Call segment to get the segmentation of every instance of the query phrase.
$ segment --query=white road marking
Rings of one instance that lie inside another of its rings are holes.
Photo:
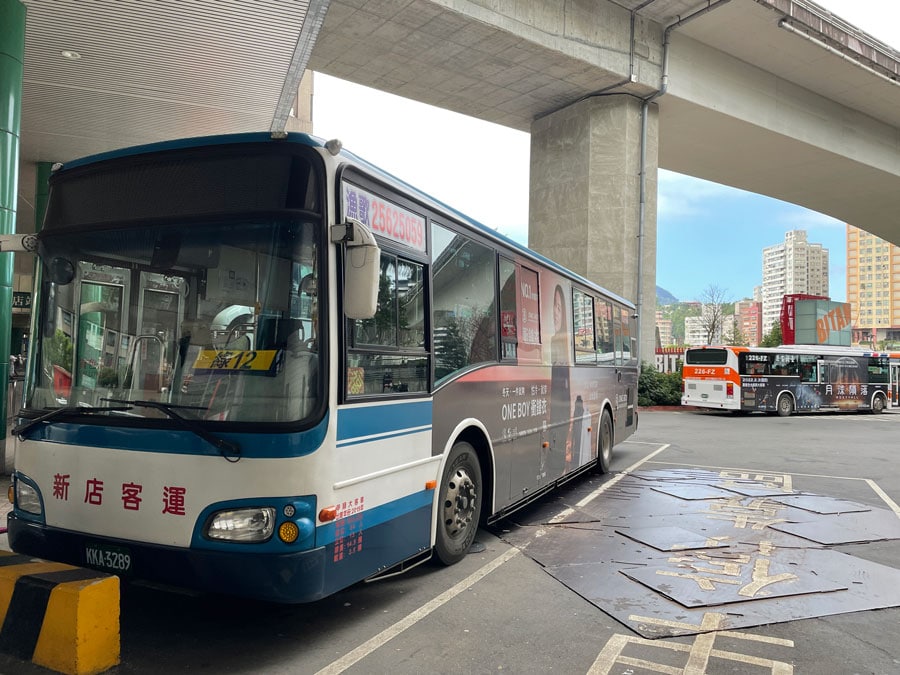
[[[877,484],[874,480],[868,479],[864,479],[869,485],[898,517],[900,517],[900,506],[889,497]]]
[[[647,462],[670,446],[670,444],[664,444],[656,450],[632,465],[601,486],[575,504],[575,508],[582,508],[604,492],[612,487],[643,464]],[[557,524],[574,513],[575,509],[570,507],[565,509],[549,520],[547,524]]]
[[[319,671],[316,675],[336,675],[343,672],[415,624],[459,594],[468,589],[488,574],[519,554],[519,549],[511,548],[452,587],[345,655]]]

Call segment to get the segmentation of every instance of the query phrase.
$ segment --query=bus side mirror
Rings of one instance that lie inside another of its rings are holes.
[[[331,227],[331,241],[335,243],[343,243],[346,248],[344,271],[344,314],[351,319],[370,319],[376,314],[380,269],[380,250],[371,231],[359,221],[351,218],[345,223]]]

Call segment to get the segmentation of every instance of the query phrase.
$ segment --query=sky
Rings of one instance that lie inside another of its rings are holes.
[[[313,101],[314,134],[323,138],[340,138],[344,147],[478,221],[526,245],[529,190],[529,134],[381,92],[317,73]],[[762,248],[783,242],[787,230],[806,229],[810,243],[819,243],[829,250],[830,297],[836,301],[846,301],[846,231],[844,222],[792,204],[662,169],[658,173],[657,232],[657,284],[682,301],[698,300],[712,284],[718,287],[728,301],[751,297],[755,286],[761,285]],[[896,0],[817,0],[817,4],[892,47],[900,49],[900,3]],[[704,259],[703,274],[685,274],[684,260]],[[502,157],[503,175],[498,175],[493,157]],[[741,231],[741,247],[734,251],[734,232]]]

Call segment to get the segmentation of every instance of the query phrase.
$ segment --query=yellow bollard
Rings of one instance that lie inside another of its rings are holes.
[[[56,671],[72,675],[89,675],[102,672],[118,664],[120,656],[119,611],[119,580],[116,576],[63,564],[47,562],[11,553],[0,552],[0,616],[2,620],[0,631],[0,651]]]

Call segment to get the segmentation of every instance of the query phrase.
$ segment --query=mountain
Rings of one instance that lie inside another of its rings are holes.
[[[656,287],[657,305],[667,305],[677,303],[680,301],[677,298],[667,291],[661,287],[657,285]]]

